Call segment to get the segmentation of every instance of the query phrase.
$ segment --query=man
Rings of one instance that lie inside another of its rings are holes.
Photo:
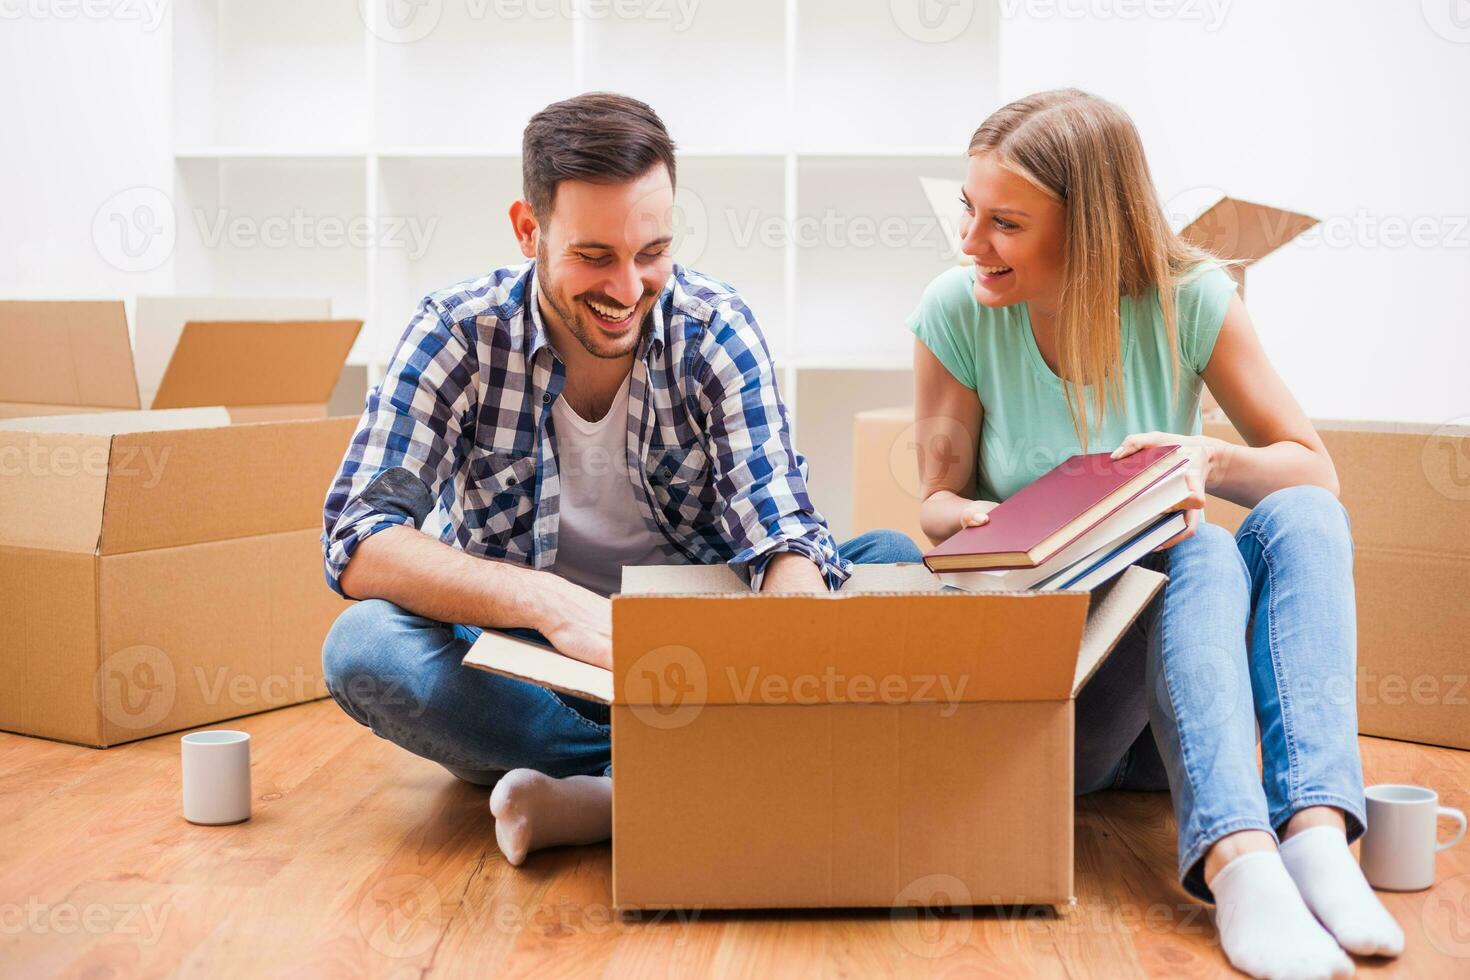
[[[531,630],[568,657],[610,667],[612,594],[626,565],[727,562],[758,591],[817,591],[841,587],[852,562],[917,561],[914,544],[895,532],[872,532],[838,548],[810,501],[765,343],[752,313],[731,287],[673,263],[671,221],[676,168],[673,143],[660,119],[645,103],[597,92],[552,104],[531,119],[523,139],[524,198],[511,206],[510,219],[526,263],[428,295],[406,333],[383,382],[370,393],[360,426],[326,501],[324,541],[327,582],[344,595],[364,600],[343,613],[325,641],[324,668],[329,689],[344,710],[378,734],[476,784],[495,785],[490,799],[499,846],[512,865],[538,846],[606,840],[611,828],[610,747],[607,707],[460,665],[482,627]],[[420,530],[432,514],[442,526],[436,537]]]

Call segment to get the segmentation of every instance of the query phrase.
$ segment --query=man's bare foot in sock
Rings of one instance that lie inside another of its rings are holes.
[[[549,846],[591,844],[611,837],[611,777],[579,775],[558,779],[532,769],[513,769],[498,781],[491,793],[489,807],[496,820],[495,830],[498,846],[511,866],[520,866],[529,852]]]

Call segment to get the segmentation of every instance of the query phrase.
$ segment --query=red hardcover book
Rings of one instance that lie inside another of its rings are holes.
[[[933,572],[1037,567],[1165,475],[1186,464],[1187,456],[1177,444],[1145,448],[1119,460],[1111,460],[1109,452],[1072,456],[992,509],[988,524],[963,529],[924,555],[924,563]]]

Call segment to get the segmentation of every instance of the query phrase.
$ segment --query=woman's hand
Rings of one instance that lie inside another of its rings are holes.
[[[1146,432],[1129,435],[1111,454],[1112,459],[1124,458],[1142,449],[1163,445],[1179,445],[1189,458],[1184,472],[1189,494],[1166,512],[1184,511],[1186,516],[1186,528],[1156,548],[1155,552],[1164,551],[1194,535],[1201,517],[1212,475],[1212,468],[1225,444],[1222,440],[1202,435],[1194,436],[1181,435],[1164,432]]]
[[[965,505],[960,514],[960,528],[975,527],[988,523],[989,519],[988,512],[997,506],[997,502],[975,500]]]

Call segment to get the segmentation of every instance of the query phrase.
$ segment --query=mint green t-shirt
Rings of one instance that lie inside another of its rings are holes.
[[[960,383],[977,392],[983,409],[976,498],[1000,502],[1081,449],[1068,410],[1063,382],[1046,364],[1035,341],[1025,303],[989,309],[974,299],[974,267],[957,267],[941,274],[927,287],[907,326]],[[1140,297],[1121,299],[1124,411],[1111,403],[1099,429],[1091,402],[1091,385],[1084,389],[1091,427],[1087,452],[1112,451],[1132,432],[1159,431],[1192,435],[1201,432],[1200,401],[1203,385],[1200,376],[1210,358],[1236,283],[1222,267],[1212,264],[1199,267],[1177,288],[1176,310],[1180,359],[1178,401],[1173,404],[1168,344],[1156,287]]]

